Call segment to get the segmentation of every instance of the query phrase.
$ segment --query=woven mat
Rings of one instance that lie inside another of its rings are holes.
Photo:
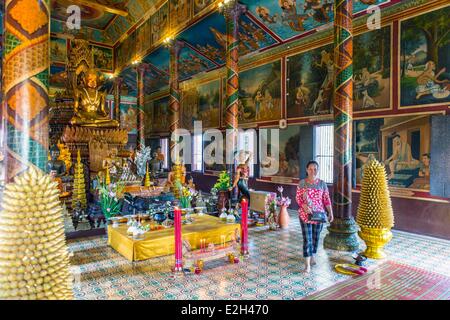
[[[450,300],[450,278],[443,275],[407,265],[397,263],[390,261],[386,262],[370,270],[365,274],[361,276],[356,276],[309,296],[304,300]]]

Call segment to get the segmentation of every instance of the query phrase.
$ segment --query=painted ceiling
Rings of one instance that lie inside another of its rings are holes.
[[[331,27],[333,19],[333,0],[240,0],[241,3],[247,6],[247,13],[241,17],[239,24],[240,42],[240,56],[244,56],[252,52],[259,51],[325,28]],[[217,11],[208,15],[190,26],[176,37],[186,44],[181,51],[179,63],[180,64],[179,75],[181,81],[188,79],[198,73],[209,71],[221,67],[225,64],[225,42],[226,26],[224,16]],[[147,94],[167,88],[169,79],[169,53],[166,47],[158,47],[143,58],[143,62],[151,66],[151,71],[147,77],[146,90]],[[360,13],[373,4],[380,4],[390,2],[390,0],[354,0],[354,14]],[[130,76],[127,68],[123,73],[130,88],[136,88],[136,75]],[[126,24],[122,17],[118,17],[110,29],[122,20],[125,28]],[[172,3],[178,0],[169,0],[170,10],[174,7]],[[206,0],[203,8],[212,2]],[[191,0],[195,10],[195,4],[200,2]],[[197,8],[197,13],[202,9]],[[122,28],[116,28],[118,32]],[[129,57],[134,56],[130,52]]]

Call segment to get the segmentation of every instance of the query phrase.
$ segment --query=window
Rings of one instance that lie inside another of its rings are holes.
[[[334,128],[333,124],[327,124],[321,125],[314,126],[314,158],[319,164],[320,169],[319,172],[319,178],[327,183],[333,183],[333,156],[334,140],[333,142],[334,134]]]
[[[161,152],[164,156],[163,170],[164,169],[169,169],[168,163],[169,155],[169,138],[161,138],[160,140]]]
[[[251,129],[248,130],[239,132],[238,143],[238,151],[243,150],[251,152],[251,158],[249,162],[249,176],[252,177],[254,176],[254,164],[255,164],[254,160],[257,155],[256,148],[255,150],[256,144],[256,134],[255,130]]]
[[[203,165],[202,156],[203,141],[202,139],[203,135],[201,133],[199,134],[195,134],[193,140],[193,152],[192,167],[192,171],[201,171],[203,170],[202,165]]]

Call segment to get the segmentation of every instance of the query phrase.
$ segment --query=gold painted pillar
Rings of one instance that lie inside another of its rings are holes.
[[[113,119],[117,120],[119,123],[120,125],[120,116],[121,118],[120,110],[121,94],[121,90],[123,79],[119,77],[118,77],[114,79],[114,115]]]
[[[137,68],[137,90],[138,88],[137,97],[137,132],[138,130],[137,143],[138,149],[141,150],[145,147],[145,115],[144,111],[145,97],[145,86],[144,82],[145,76],[145,72],[147,69],[147,64],[141,63]]]
[[[47,163],[49,129],[48,124],[49,101],[48,94],[50,25],[49,0],[12,0],[5,3],[5,41],[3,79],[3,86],[4,100],[2,118],[5,140],[3,152],[5,159],[6,183],[10,182],[15,176],[33,166],[45,172]]]
[[[180,129],[180,96],[179,83],[178,62],[180,53],[184,43],[175,39],[170,45],[169,49],[170,55],[170,72],[169,87],[170,92],[169,99],[169,108],[170,124],[169,128],[172,135],[176,129]],[[172,153],[177,143],[170,138],[170,156],[172,156]],[[173,163],[176,159],[172,159]]]
[[[352,159],[353,155],[352,148],[353,104],[353,36],[352,19],[353,5],[352,0],[335,0],[334,39],[334,98],[333,102],[334,120],[334,191],[333,202],[334,220],[328,228],[329,232],[324,239],[324,244],[326,248],[345,251],[356,251],[359,246],[358,239],[356,235],[357,227],[352,215]]]

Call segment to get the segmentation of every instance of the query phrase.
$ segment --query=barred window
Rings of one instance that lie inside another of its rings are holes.
[[[333,166],[334,136],[334,128],[333,124],[326,124],[322,125],[318,125],[314,126],[314,158],[319,164],[319,178],[327,183],[333,183]]]

